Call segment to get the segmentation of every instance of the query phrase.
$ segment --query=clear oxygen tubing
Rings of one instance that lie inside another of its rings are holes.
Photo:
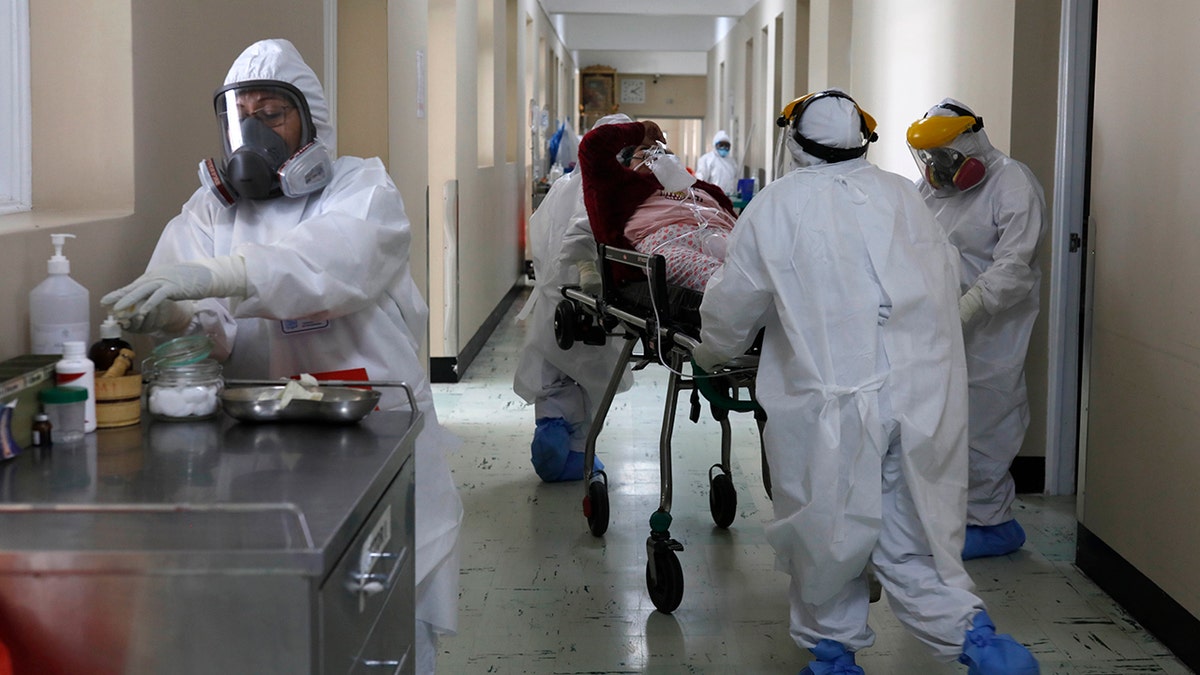
[[[697,197],[695,188],[690,186],[684,189],[684,197],[679,204],[687,213],[687,217],[676,222],[694,222],[701,231],[709,227],[714,208],[703,206]],[[649,150],[649,157],[643,161],[652,170],[661,157],[669,154],[665,145],[660,141]],[[660,243],[650,250],[649,255],[655,255],[659,250],[673,242],[695,234],[695,232],[688,232]],[[686,373],[673,369],[665,360],[662,354],[663,350],[659,349],[657,354],[658,362],[670,372],[686,377]],[[656,325],[661,325],[661,313],[654,300],[654,294],[650,294],[652,311]],[[721,376],[752,371],[751,367],[720,374]],[[699,375],[692,374],[691,377],[717,377],[717,374]],[[650,272],[648,263],[644,271],[649,278]]]

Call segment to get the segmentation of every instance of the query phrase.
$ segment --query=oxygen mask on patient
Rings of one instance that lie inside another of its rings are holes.
[[[669,152],[666,146],[661,141],[646,151],[645,163],[667,192],[681,192],[692,186],[696,182],[696,178],[686,170],[677,156]]]

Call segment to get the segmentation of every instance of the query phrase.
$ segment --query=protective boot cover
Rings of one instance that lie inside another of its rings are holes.
[[[963,654],[958,658],[959,662],[968,666],[968,675],[1039,675],[1040,669],[1037,662],[1028,650],[1009,635],[1005,634],[996,634],[994,625],[986,611],[981,611],[973,619],[973,628],[966,631]]]

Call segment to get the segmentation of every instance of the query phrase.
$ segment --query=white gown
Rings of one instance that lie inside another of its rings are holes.
[[[1013,519],[1011,508],[1016,492],[1009,468],[1021,448],[1030,419],[1024,369],[1029,342],[1039,310],[1041,270],[1036,256],[1044,233],[1045,195],[1030,169],[991,146],[985,130],[960,136],[949,146],[984,161],[988,171],[982,184],[972,190],[938,199],[926,183],[919,181],[918,186],[928,205],[961,255],[961,293],[977,284],[982,290],[984,309],[964,330],[969,389],[970,485],[968,503],[968,525],[997,525]]]
[[[775,518],[766,528],[780,567],[792,575],[793,638],[806,648],[827,637],[856,650],[871,644],[864,569],[871,560],[890,596],[903,607],[895,614],[943,659],[956,657],[971,616],[983,607],[961,562],[967,482],[966,417],[966,374],[957,308],[958,289],[955,252],[910,183],[861,159],[797,169],[770,184],[748,205],[730,239],[725,265],[709,282],[702,305],[702,343],[693,356],[702,367],[743,354],[760,327],[766,327],[757,379],[757,397],[767,414],[764,441],[772,476]]]

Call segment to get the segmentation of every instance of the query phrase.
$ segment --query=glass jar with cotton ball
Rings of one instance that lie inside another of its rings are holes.
[[[224,388],[221,364],[208,357],[213,346],[208,336],[188,336],[166,342],[154,350],[151,357],[143,362],[143,376],[147,383],[145,388],[146,406],[153,419],[165,421],[196,421],[213,418],[220,409],[220,394]]]

